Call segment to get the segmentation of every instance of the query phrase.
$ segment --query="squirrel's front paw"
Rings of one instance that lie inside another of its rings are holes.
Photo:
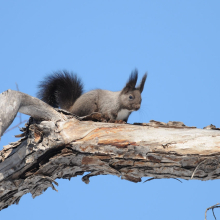
[[[80,118],[81,120],[86,121],[93,121],[106,122],[106,120],[101,113],[96,112],[92,113],[92,114],[81,117]]]
[[[126,122],[122,120],[116,120],[112,119],[107,122],[111,123],[115,123],[122,124],[126,124]]]

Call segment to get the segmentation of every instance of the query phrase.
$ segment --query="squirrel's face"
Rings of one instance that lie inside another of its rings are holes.
[[[127,109],[131,111],[135,111],[139,110],[141,103],[142,99],[141,98],[141,94],[139,90],[137,89],[136,89],[132,91],[128,91],[127,93],[121,94],[120,99],[121,97],[121,101],[122,107],[123,109]]]
[[[144,88],[144,86],[147,76],[147,74],[144,75],[139,86],[135,87],[137,82],[138,74],[137,70],[136,70],[132,72],[126,85],[121,92],[120,96],[121,106],[122,104],[121,108],[127,109],[131,111],[136,111],[140,108],[141,102],[142,101],[141,94]]]

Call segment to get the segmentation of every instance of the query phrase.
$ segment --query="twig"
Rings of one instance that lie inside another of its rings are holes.
[[[208,157],[207,159],[206,159],[199,163],[192,174],[191,179],[193,179],[194,175],[196,172],[199,166],[203,163],[209,159]]]
[[[209,208],[206,209],[205,214],[205,220],[207,220],[206,216],[207,218],[207,211],[211,209],[212,209],[213,215],[215,219],[216,220],[216,217],[214,213],[214,209],[216,208],[220,208],[219,204],[220,204],[220,203],[219,203],[218,203],[214,205],[209,207]]]
[[[142,183],[144,183],[150,181],[154,179],[159,179],[157,178],[150,178],[146,180]],[[176,178],[171,178],[174,179],[182,183],[182,181]]]
[[[5,131],[4,134],[10,131],[19,126],[19,125],[25,123],[23,122],[27,122],[27,120],[23,120],[25,121],[22,121],[18,124],[11,128]]]
[[[216,220],[216,217],[214,213],[214,207],[212,210],[213,215],[215,219]]]
[[[150,181],[157,178],[150,178],[146,180],[142,183],[148,182],[146,181]]]
[[[182,183],[182,181],[176,178],[172,178],[174,179]]]

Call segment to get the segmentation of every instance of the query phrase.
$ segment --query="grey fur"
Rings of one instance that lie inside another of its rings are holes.
[[[137,70],[132,72],[126,85],[122,90],[123,91],[113,92],[111,91],[98,89],[89,91],[90,92],[85,93],[78,97],[73,101],[69,100],[67,105],[62,105],[71,107],[64,109],[76,115],[81,116],[89,115],[94,112],[98,112],[102,114],[105,118],[113,120],[123,120],[127,122],[128,118],[132,111],[137,111],[140,107],[142,99],[141,98],[141,93],[143,90],[147,74],[144,75],[140,84],[136,89],[136,85],[138,74]],[[57,100],[62,100],[62,94],[60,91],[56,91],[56,97],[59,93]],[[42,88],[40,92],[42,94],[44,94],[44,90],[48,92],[48,88]],[[69,93],[74,91],[73,87]],[[55,94],[50,94],[50,96],[55,96]],[[53,82],[48,82],[53,85]],[[67,77],[64,74],[63,77]],[[70,75],[67,76],[70,77]],[[56,86],[58,88],[60,87]]]

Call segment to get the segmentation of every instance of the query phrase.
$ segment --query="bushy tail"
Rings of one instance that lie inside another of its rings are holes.
[[[57,71],[59,72],[54,72],[53,74],[46,76],[44,80],[40,82],[39,86],[38,84],[39,92],[37,93],[37,97],[43,101],[56,108],[59,107],[68,111],[69,111],[70,107],[73,105],[77,98],[78,98],[82,95],[83,91],[83,85],[80,79],[74,74],[67,71]]]

